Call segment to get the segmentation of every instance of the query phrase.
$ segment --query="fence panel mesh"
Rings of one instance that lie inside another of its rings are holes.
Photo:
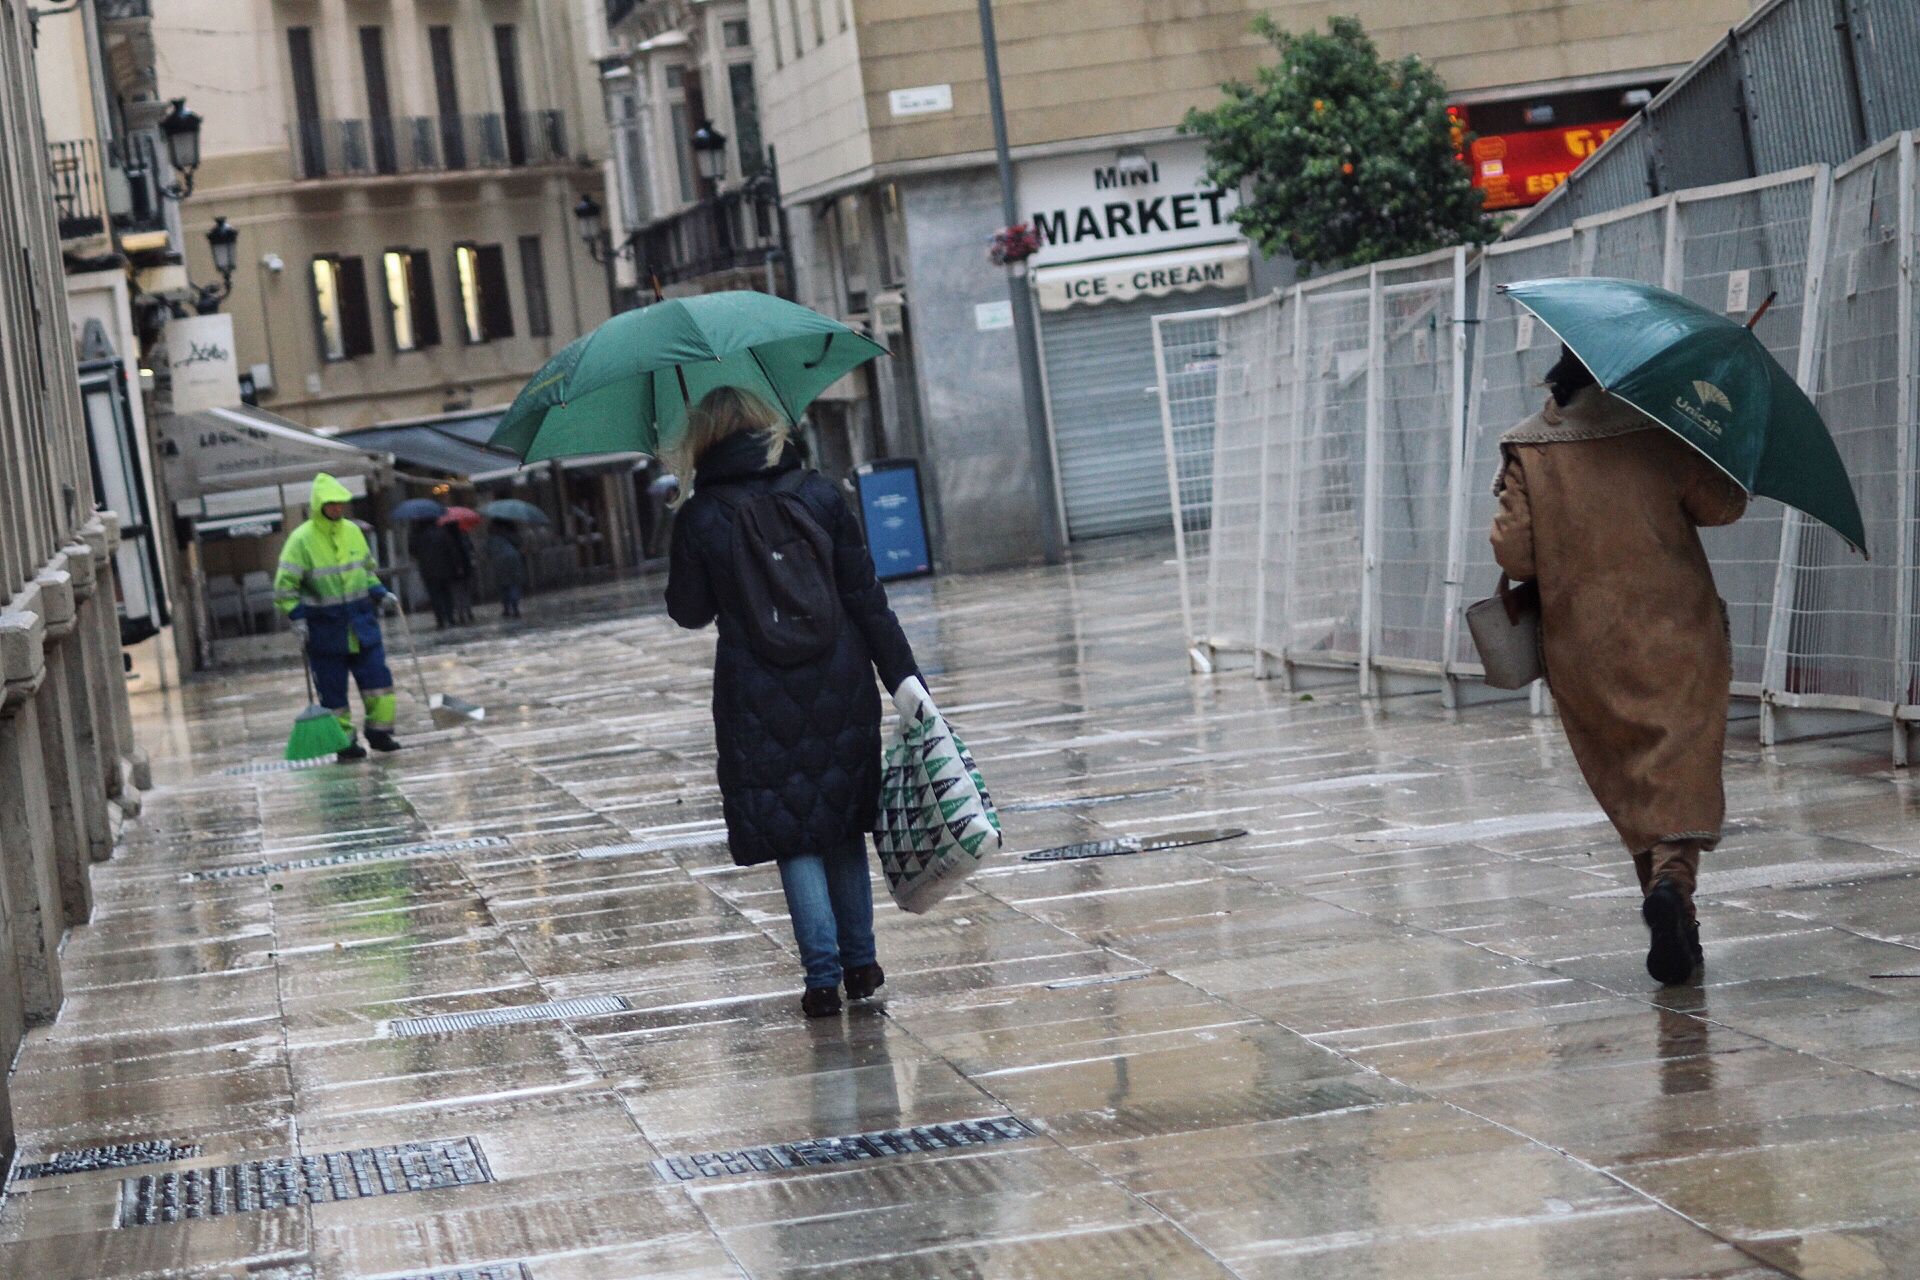
[[[1854,483],[1874,561],[1862,561],[1832,532],[1812,520],[1799,521],[1793,547],[1793,582],[1782,685],[1785,694],[1885,704],[1895,701],[1896,672],[1894,604],[1898,587],[1897,555],[1900,498],[1899,439],[1906,425],[1899,422],[1901,301],[1899,149],[1894,147],[1836,179],[1823,289],[1823,335],[1816,399]]]
[[[1267,448],[1264,460],[1267,517],[1261,551],[1260,592],[1255,640],[1259,669],[1266,671],[1268,657],[1283,657],[1285,620],[1290,616],[1288,591],[1294,554],[1294,541],[1289,513],[1296,510],[1300,453],[1298,447],[1300,410],[1303,392],[1299,346],[1299,295],[1290,292],[1273,298],[1269,333],[1272,346],[1271,387],[1266,403]]]
[[[1671,268],[1676,291],[1710,309],[1743,319],[1771,294],[1778,294],[1754,330],[1783,368],[1794,373],[1798,367],[1806,300],[1808,235],[1815,179],[1804,174],[1743,189],[1719,191],[1700,197],[1683,196],[1678,203],[1678,260]],[[1779,556],[1784,508],[1769,500],[1757,500],[1738,524],[1702,532],[1720,594],[1727,603],[1733,644],[1734,682],[1742,691],[1756,691],[1762,678]]]
[[[1382,316],[1380,457],[1377,461],[1379,507],[1374,524],[1378,541],[1376,654],[1381,658],[1438,665],[1445,661],[1449,528],[1455,404],[1453,341],[1457,265],[1451,256],[1437,261],[1381,269],[1378,278]]]
[[[1499,438],[1543,404],[1542,379],[1558,355],[1558,340],[1513,302],[1498,295],[1498,286],[1522,280],[1569,275],[1572,267],[1573,235],[1563,232],[1495,245],[1481,260],[1481,285],[1462,483],[1467,487],[1463,543],[1462,582],[1468,600],[1491,594],[1499,573],[1485,533],[1490,528],[1496,504],[1492,488],[1500,467]],[[1477,674],[1480,662],[1465,628],[1459,628],[1454,659],[1460,669]]]
[[[1360,611],[1362,587],[1362,499],[1369,371],[1369,288],[1363,287],[1302,291],[1297,303],[1304,308],[1305,346],[1300,374],[1303,390],[1293,472],[1287,615],[1283,634],[1284,651],[1290,659],[1357,661],[1360,650]]]
[[[1206,565],[1212,519],[1212,500],[1215,400],[1218,377],[1218,313],[1214,310],[1158,315],[1153,322],[1168,467],[1173,500],[1184,609],[1189,644],[1202,639],[1193,594],[1201,567]]]
[[[1270,447],[1268,437],[1274,351],[1271,331],[1274,309],[1270,299],[1220,313],[1214,323],[1216,336],[1211,524],[1205,560],[1206,574],[1201,638],[1218,652],[1252,649],[1259,585],[1260,531],[1265,500],[1264,459]]]

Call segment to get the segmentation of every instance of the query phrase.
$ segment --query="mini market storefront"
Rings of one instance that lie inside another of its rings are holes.
[[[1153,352],[1153,319],[1158,315],[1245,302],[1251,281],[1250,247],[1229,219],[1237,198],[1204,183],[1204,151],[1198,141],[1181,140],[1138,149],[1110,150],[1024,162],[1018,178],[1023,205],[1040,234],[1043,248],[1029,260],[1039,331],[1058,502],[1063,526],[1072,541],[1170,528],[1172,513]]]

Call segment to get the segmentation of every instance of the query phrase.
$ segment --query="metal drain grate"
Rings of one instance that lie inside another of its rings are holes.
[[[546,1003],[440,1016],[394,1020],[387,1025],[386,1034],[395,1037],[407,1037],[521,1023],[603,1015],[630,1010],[632,1006],[625,998],[614,996],[597,996]]]
[[[119,1227],[161,1224],[306,1204],[489,1183],[493,1178],[477,1141],[470,1137],[298,1157],[287,1157],[125,1179],[120,1188]]]
[[[458,1268],[398,1277],[398,1280],[533,1280],[532,1273],[524,1263],[498,1263],[476,1268]]]
[[[324,868],[367,862],[386,861],[507,846],[512,842],[505,837],[483,836],[458,840],[427,842],[257,865],[216,869],[189,873],[180,878],[182,883],[188,883],[263,876],[300,870]]]
[[[114,1144],[80,1150],[56,1152],[44,1161],[20,1166],[14,1174],[15,1182],[106,1169],[165,1163],[191,1158],[199,1152],[196,1145],[163,1140]]]
[[[726,844],[727,832],[723,829],[665,836],[628,842],[594,847],[577,851],[577,857],[584,860],[604,859],[636,854],[662,852],[715,844]]]
[[[250,764],[233,766],[217,770],[210,776],[223,777],[236,777],[280,773],[314,768],[338,762],[331,755],[312,759],[297,761],[280,760],[255,762]]]
[[[1047,862],[1121,856],[1224,841],[1249,834],[1245,829],[1214,829],[1170,833],[1150,838],[1124,837],[1073,844],[1029,852],[1021,856],[1023,862]]]
[[[675,1182],[821,1166],[1022,1139],[1038,1136],[1025,1122],[1011,1117],[998,1117],[779,1144],[736,1151],[711,1152],[655,1160],[652,1165],[661,1178]]]

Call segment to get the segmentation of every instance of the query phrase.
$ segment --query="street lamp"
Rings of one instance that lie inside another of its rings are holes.
[[[635,259],[638,252],[637,233],[629,236],[618,246],[614,245],[606,228],[602,206],[588,193],[584,193],[573,207],[572,213],[578,224],[582,241],[593,261],[604,266],[610,314],[617,314],[620,310],[619,290],[614,263],[618,258]]]
[[[196,292],[195,307],[199,315],[217,314],[221,303],[231,294],[231,283],[236,265],[236,249],[239,233],[224,216],[217,216],[213,225],[206,234],[214,267],[221,277],[221,284],[194,286]]]
[[[691,146],[695,152],[701,176],[710,186],[710,195],[717,195],[727,173],[726,136],[714,128],[711,120],[703,120],[691,137]]]
[[[185,178],[183,183],[163,185],[162,192],[166,197],[177,201],[184,200],[192,194],[195,173],[201,161],[200,137],[203,119],[197,112],[186,106],[184,98],[171,100],[168,111],[158,124],[164,137],[170,165]]]

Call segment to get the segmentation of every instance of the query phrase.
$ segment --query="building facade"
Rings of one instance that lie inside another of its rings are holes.
[[[1204,186],[1200,148],[1177,130],[1188,109],[1217,102],[1221,82],[1251,77],[1272,51],[1248,30],[1256,11],[1298,30],[1323,23],[1324,5],[1215,0],[1161,10],[1102,0],[1068,6],[1003,0],[994,9],[1020,208],[1044,242],[1023,278],[1037,302],[1054,485],[1047,492],[1029,444],[1004,271],[987,263],[987,241],[1002,224],[976,4],[963,0],[750,0],[746,14],[757,60],[763,135],[779,157],[800,300],[868,328],[895,353],[853,388],[821,450],[824,463],[897,455],[921,461],[937,560],[958,570],[1021,562],[1039,554],[1044,504],[1052,504],[1073,541],[1167,527],[1171,519],[1151,346],[1153,315],[1241,300],[1291,279],[1290,264],[1262,261],[1228,221],[1235,195]],[[1747,11],[1745,0],[1499,0],[1471,12],[1398,0],[1355,0],[1350,6],[1389,57],[1415,52],[1433,62],[1457,96],[1463,123],[1501,136],[1569,130],[1553,144],[1577,149],[1640,103]],[[1501,186],[1500,203],[1513,208],[1542,196],[1565,172],[1550,155],[1516,163],[1540,139],[1522,138],[1503,153],[1471,156],[1491,196],[1513,153],[1518,184]]]
[[[195,68],[206,89],[202,167],[181,215],[190,229],[223,217],[239,232],[238,264],[223,308],[234,316],[243,384],[261,405],[305,426],[352,426],[508,400],[551,354],[609,314],[606,277],[575,234],[573,207],[583,195],[602,201],[605,129],[590,70],[605,40],[598,4],[585,0],[407,0],[357,6],[342,0],[171,0],[152,21],[162,66]],[[214,278],[208,245],[188,234],[188,270],[195,280]]]
[[[0,1061],[12,1064],[26,1026],[53,1020],[63,1003],[60,946],[65,930],[90,919],[90,865],[112,855],[117,822],[138,808],[138,774],[114,611],[118,517],[96,507],[64,281],[59,220],[75,214],[58,202],[37,90],[31,16],[26,0],[0,0],[0,131],[10,142],[0,157],[0,329]],[[0,1167],[9,1167],[16,1143],[4,1077],[0,1077]]]

